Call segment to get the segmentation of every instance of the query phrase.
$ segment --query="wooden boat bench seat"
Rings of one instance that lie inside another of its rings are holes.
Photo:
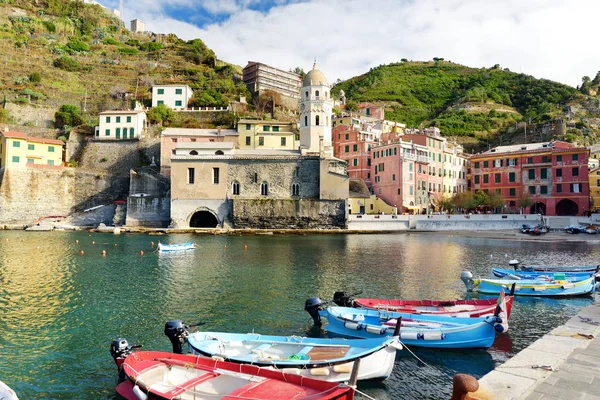
[[[311,360],[318,361],[323,361],[331,359],[343,358],[349,350],[350,346],[314,346],[307,354]]]

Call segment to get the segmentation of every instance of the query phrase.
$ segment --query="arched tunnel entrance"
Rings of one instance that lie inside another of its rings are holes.
[[[190,219],[190,228],[217,228],[219,224],[217,217],[211,212],[206,210],[201,210],[194,213]]]

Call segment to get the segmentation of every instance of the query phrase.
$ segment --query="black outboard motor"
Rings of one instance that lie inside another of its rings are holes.
[[[343,291],[336,291],[334,294],[333,298],[333,302],[337,305],[341,307],[353,307],[353,299]]]
[[[319,311],[322,305],[321,299],[317,297],[313,297],[306,300],[305,305],[305,310],[309,313],[313,320],[315,326],[322,326],[321,318],[319,314]]]
[[[126,357],[132,353],[134,349],[141,348],[141,345],[130,346],[127,340],[123,338],[117,338],[112,341],[110,349],[111,356],[112,356],[119,370],[119,381],[126,379],[124,372],[122,368],[122,364],[124,363]]]
[[[182,320],[171,320],[166,322],[164,330],[165,335],[168,337],[172,344],[173,349],[173,353],[179,354],[183,354],[183,344],[186,342],[189,335],[188,326],[184,324]]]

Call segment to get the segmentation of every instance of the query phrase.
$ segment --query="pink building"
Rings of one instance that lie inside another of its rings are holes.
[[[179,128],[167,128],[161,133],[160,166],[161,174],[165,176],[170,176],[171,167],[170,163],[171,157],[174,154],[177,143],[186,142],[233,142],[237,144],[239,135],[237,131],[232,129],[201,129]]]
[[[357,127],[342,124],[335,126],[332,130],[332,135],[334,152],[334,156],[348,162],[348,174],[350,178],[357,178],[362,179],[371,189],[371,147],[374,143],[370,136],[360,131]]]

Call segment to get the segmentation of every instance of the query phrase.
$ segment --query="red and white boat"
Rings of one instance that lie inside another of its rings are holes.
[[[127,356],[122,364],[123,371],[128,378],[117,386],[117,392],[127,400],[165,399],[198,400],[204,399],[209,400],[219,399],[226,400],[251,399],[303,399],[352,400],[354,396],[354,389],[347,385],[310,378],[245,364],[237,364],[194,355],[152,351],[136,351]]]
[[[445,315],[455,317],[468,317],[468,318],[494,315],[496,307],[501,305],[499,299],[471,300],[411,300],[389,299],[357,298],[353,298],[346,296],[344,292],[335,292],[333,302],[341,306],[379,310],[383,310],[406,313],[429,315]],[[514,295],[500,296],[504,299],[507,319],[510,318]]]

